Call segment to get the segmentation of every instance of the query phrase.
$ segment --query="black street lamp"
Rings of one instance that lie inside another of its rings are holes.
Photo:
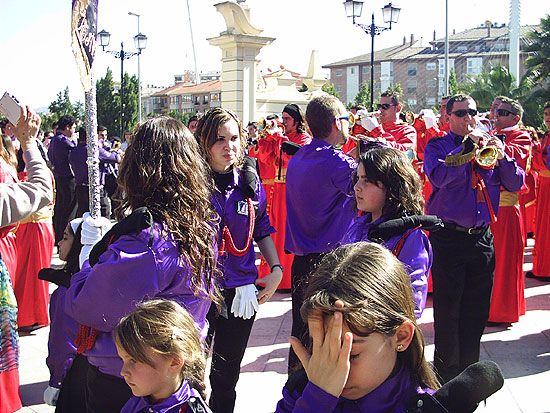
[[[142,50],[145,49],[148,37],[140,33],[134,37],[135,46],[139,50],[136,52],[125,52],[123,42],[121,42],[121,47],[120,51],[104,50],[110,44],[110,33],[104,30],[102,30],[97,34],[100,47],[101,45],[103,51],[112,54],[116,59],[120,59],[121,65],[120,98],[121,102],[120,129],[120,136],[122,139],[124,132],[124,82],[123,84],[124,76],[124,60],[130,59],[132,56],[140,55]]]
[[[391,2],[383,7],[382,10],[384,23],[389,23],[389,26],[376,26],[374,20],[374,13],[372,13],[371,25],[367,25],[356,23],[355,18],[361,16],[363,5],[363,1],[353,0],[348,0],[343,3],[345,7],[347,17],[352,17],[353,21],[353,24],[362,28],[365,33],[371,35],[371,50],[370,73],[370,112],[374,111],[373,101],[374,97],[374,37],[386,30],[390,30],[392,23],[397,23],[401,8],[392,4]]]

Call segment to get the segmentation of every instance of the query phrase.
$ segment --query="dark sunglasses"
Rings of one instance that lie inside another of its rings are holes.
[[[497,116],[501,116],[503,117],[511,115],[515,115],[516,114],[512,112],[505,109],[497,109],[496,114]]]
[[[466,115],[475,116],[479,113],[478,112],[476,109],[461,109],[450,113],[460,118],[462,118],[466,116]]]
[[[379,109],[388,110],[390,107],[395,106],[397,105],[393,104],[383,103],[385,104],[377,104],[377,109]]]

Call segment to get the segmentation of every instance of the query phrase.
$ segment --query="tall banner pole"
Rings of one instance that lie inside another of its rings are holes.
[[[72,0],[72,18],[71,22],[72,40],[72,46],[85,95],[85,122],[87,134],[87,158],[89,189],[90,215],[94,218],[100,217],[100,195],[101,189],[99,171],[99,154],[97,132],[97,115],[96,90],[92,72],[92,66],[97,45],[97,22],[98,0]]]

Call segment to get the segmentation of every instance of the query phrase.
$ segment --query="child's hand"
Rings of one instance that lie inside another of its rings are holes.
[[[352,346],[353,336],[351,332],[347,332],[342,339],[342,331],[343,317],[342,313],[337,311],[332,315],[324,317],[322,312],[316,311],[309,316],[308,324],[313,343],[313,350],[311,356],[296,337],[290,337],[289,341],[305,369],[309,380],[314,384],[335,397],[340,397],[348,378],[350,367],[350,355]],[[344,303],[337,301],[335,306],[342,308]]]

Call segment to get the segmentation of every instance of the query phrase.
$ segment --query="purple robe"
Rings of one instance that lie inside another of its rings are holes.
[[[177,391],[167,398],[156,403],[152,403],[147,397],[137,397],[135,396],[129,399],[127,403],[122,408],[120,413],[140,413],[144,412],[157,413],[180,413],[181,409],[191,397],[199,397],[199,393],[190,387],[188,382],[185,380],[182,385]]]
[[[73,175],[69,162],[69,154],[72,149],[76,147],[76,143],[74,140],[70,139],[61,133],[57,133],[51,140],[48,149],[48,157],[53,167],[53,173],[55,177],[72,177]]]

